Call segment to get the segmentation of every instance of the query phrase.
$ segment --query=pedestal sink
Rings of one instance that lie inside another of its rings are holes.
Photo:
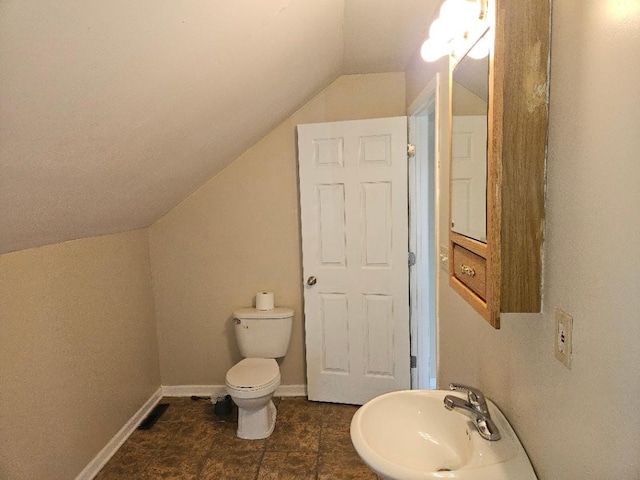
[[[408,390],[384,394],[368,402],[357,411],[351,422],[351,438],[356,450],[365,463],[383,479],[399,480],[450,479],[475,480],[537,480],[533,469],[521,444],[507,420],[493,402],[487,401],[491,416],[503,437],[497,441],[489,441],[481,438],[470,418],[458,411],[446,410],[443,402],[445,395],[459,395],[451,391],[437,390]]]

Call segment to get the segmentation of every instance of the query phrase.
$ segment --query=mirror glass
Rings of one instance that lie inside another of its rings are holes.
[[[466,55],[455,66],[452,76],[451,177],[451,228],[455,232],[477,240],[486,243],[486,229],[487,153],[489,67],[489,55],[479,59]]]

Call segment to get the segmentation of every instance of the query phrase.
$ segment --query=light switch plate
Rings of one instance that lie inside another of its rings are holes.
[[[573,320],[572,316],[560,309],[555,309],[555,357],[564,364],[567,368],[571,369],[572,355],[572,334]]]

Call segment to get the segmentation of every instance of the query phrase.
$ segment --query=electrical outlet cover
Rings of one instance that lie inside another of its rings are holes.
[[[555,314],[555,332],[554,336],[555,340],[555,357],[564,364],[567,368],[571,369],[572,351],[572,332],[573,320],[572,316],[560,309],[556,309]]]

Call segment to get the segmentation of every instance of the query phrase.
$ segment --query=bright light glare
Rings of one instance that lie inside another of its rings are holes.
[[[640,3],[636,0],[608,0],[606,3],[606,8],[608,16],[612,19],[617,21],[624,20],[630,20],[640,15]]]
[[[445,0],[440,9],[440,17],[434,20],[429,30],[429,38],[423,45],[421,49],[421,57],[428,62],[432,62],[453,52],[463,52],[468,44],[468,32],[477,30],[481,12],[481,2],[477,0]],[[481,46],[478,51],[474,53],[483,57],[488,54],[488,47],[484,54]]]
[[[440,446],[440,442],[436,440],[433,436],[426,432],[419,431],[418,434],[421,437],[425,440],[430,442],[436,445]]]
[[[480,13],[480,2],[476,1],[460,0],[446,0],[440,8],[440,17],[447,23],[455,23],[465,25],[475,20],[479,19]]]
[[[441,18],[436,18],[433,22],[429,30],[429,38],[439,42],[448,42],[454,36],[451,31],[450,26]]]
[[[489,55],[490,45],[488,40],[483,36],[473,47],[468,53],[468,56],[474,59],[481,59]]]
[[[430,38],[424,42],[421,48],[421,55],[424,60],[428,62],[432,62],[437,60],[442,57],[449,54],[449,49],[447,44],[435,41],[435,40]]]

